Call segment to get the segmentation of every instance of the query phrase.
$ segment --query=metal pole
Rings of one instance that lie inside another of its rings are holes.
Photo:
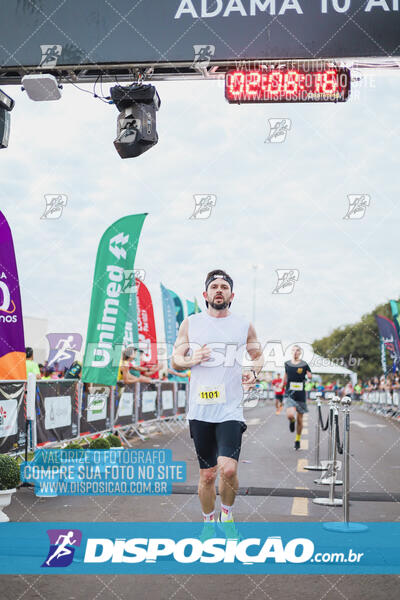
[[[334,397],[332,397],[329,401],[329,409],[330,407],[329,418],[328,439],[328,460],[331,461],[332,459],[332,446],[331,442],[332,438],[333,418],[334,404],[333,405]]]
[[[341,399],[337,396],[333,396],[330,402],[332,409],[329,418],[330,418],[329,457],[327,469],[325,473],[321,474],[320,478],[313,481],[317,484],[324,485],[331,485],[333,478],[334,485],[342,485],[344,481],[337,479],[337,463],[336,459],[337,455],[336,450],[336,439],[335,418],[338,414],[338,405]]]
[[[115,413],[115,398],[116,386],[111,386],[110,395],[110,428],[112,433],[114,433]]]
[[[319,484],[326,485],[330,485],[330,479],[329,477],[332,471],[332,446],[333,424],[333,416],[335,403],[339,401],[339,399],[337,396],[333,396],[328,400],[329,412],[329,417],[328,440],[328,459],[325,463],[324,471],[319,478],[314,480],[314,483]],[[336,481],[336,485],[341,485],[342,483],[340,480],[340,483]]]
[[[350,408],[351,400],[349,397],[345,397],[342,399],[342,403],[344,414],[344,436],[343,441],[344,467],[343,482],[344,480],[343,491],[344,522],[347,524],[349,521],[349,450],[350,417]]]
[[[317,419],[315,427],[315,456],[314,465],[308,465],[304,466],[304,469],[309,470],[314,470],[321,471],[326,469],[321,465],[320,460],[320,432],[321,428],[319,416],[319,413],[321,405],[321,399],[322,393],[318,392],[316,395],[316,403]]]
[[[332,466],[331,473],[330,477],[326,477],[326,483],[328,483],[328,478],[330,487],[329,492],[329,497],[319,498],[314,498],[312,503],[316,504],[328,506],[341,506],[343,502],[342,499],[334,498],[334,489],[336,482],[336,429],[333,425],[334,417],[338,415],[337,402],[338,404],[339,398],[335,396],[332,400],[332,426],[331,428],[332,434],[330,447],[332,459]]]
[[[322,526],[327,530],[339,532],[360,532],[365,531],[369,528],[365,525],[360,523],[349,523],[349,491],[350,443],[350,411],[351,399],[348,395],[342,398],[341,403],[343,408],[344,416],[343,450],[344,458],[344,472],[343,479],[344,483],[342,491],[343,515],[343,522],[334,522],[326,523]]]
[[[338,417],[338,410],[337,406],[334,406],[333,416],[332,435],[332,448],[331,452],[332,460],[332,474],[330,480],[330,485],[329,498],[330,502],[334,504],[334,490],[336,475],[336,460],[337,456],[336,439],[336,428],[334,424],[335,422],[335,418]],[[341,500],[340,504],[336,503],[337,505],[341,505],[343,502]]]

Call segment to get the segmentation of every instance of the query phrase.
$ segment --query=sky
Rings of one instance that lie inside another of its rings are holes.
[[[8,148],[0,151],[0,206],[12,229],[19,273],[24,315],[48,318],[49,332],[78,332],[86,336],[96,252],[102,234],[114,221],[128,214],[147,212],[134,266],[145,270],[145,281],[153,297],[158,335],[164,337],[161,302],[160,281],[185,299],[196,297],[205,309],[202,294],[206,273],[220,267],[233,277],[235,296],[231,310],[253,321],[254,265],[256,265],[255,326],[260,341],[308,342],[327,335],[336,327],[355,322],[377,305],[399,296],[398,264],[399,200],[399,137],[398,100],[400,93],[400,73],[393,71],[357,71],[363,80],[353,84],[352,98],[344,104],[250,105],[229,105],[224,98],[223,81],[168,81],[155,83],[162,103],[156,119],[160,143],[138,158],[121,160],[112,143],[116,135],[117,108],[92,97],[93,85],[80,85],[85,92],[65,83],[60,101],[33,103],[17,85],[2,87],[15,100]],[[68,202],[59,220],[41,219],[45,208],[45,194],[65,194]],[[217,200],[208,219],[191,219],[195,194],[214,194]],[[290,129],[283,143],[268,143],[269,119],[291,119]],[[351,194],[368,194],[370,203],[361,219],[345,219]],[[298,270],[299,276],[290,294],[273,293],[278,281],[277,269]],[[110,84],[104,84],[103,93],[108,96]]]

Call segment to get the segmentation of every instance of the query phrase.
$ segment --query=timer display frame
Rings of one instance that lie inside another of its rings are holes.
[[[344,102],[349,98],[351,85],[351,77],[350,70],[344,67],[328,66],[317,69],[306,69],[300,66],[293,66],[282,68],[273,68],[265,66],[265,68],[249,69],[230,69],[225,76],[225,98],[230,104],[254,103],[287,103]]]

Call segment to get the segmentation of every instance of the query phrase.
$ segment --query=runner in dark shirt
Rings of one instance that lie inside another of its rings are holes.
[[[298,346],[294,346],[292,350],[293,359],[285,362],[285,374],[284,378],[285,390],[285,406],[289,423],[289,430],[294,433],[296,420],[297,420],[296,435],[294,447],[297,451],[300,447],[300,441],[303,424],[303,414],[308,411],[306,404],[306,393],[304,387],[305,382],[307,378],[311,379],[312,375],[309,365],[301,359],[302,349]]]

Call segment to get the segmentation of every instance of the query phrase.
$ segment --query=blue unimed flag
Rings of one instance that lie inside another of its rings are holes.
[[[395,300],[391,300],[390,303],[393,319],[393,321],[396,327],[397,332],[400,338],[400,322],[399,307],[399,303]]]
[[[194,302],[187,300],[187,312],[188,316],[201,312],[201,310],[198,305],[197,300],[198,299],[194,298]]]
[[[172,290],[168,289],[170,290],[168,290],[171,295],[174,302],[176,313],[176,321],[177,333],[179,330],[179,328],[184,318],[184,310],[182,301],[178,295]]]
[[[175,342],[177,336],[176,315],[176,311],[174,301],[172,296],[169,290],[161,283],[160,283],[162,298],[164,322],[165,334],[165,338],[167,346],[167,356],[169,357],[172,355],[173,346]],[[170,358],[168,359],[168,365],[170,368]]]

